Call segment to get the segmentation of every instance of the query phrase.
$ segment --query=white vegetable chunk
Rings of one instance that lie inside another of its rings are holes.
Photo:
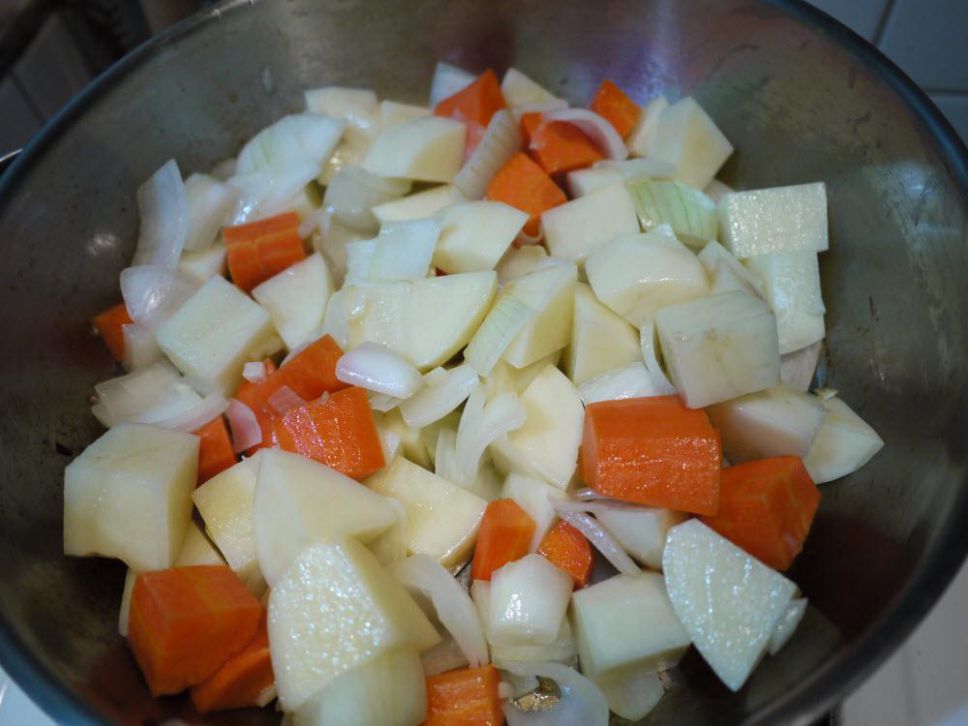
[[[657,383],[652,375],[641,362],[636,362],[623,367],[607,371],[581,384],[578,389],[580,397],[586,406],[596,402],[603,401],[665,395],[671,392],[664,386]]]
[[[508,393],[497,396],[489,400],[485,390],[478,388],[470,395],[462,413],[455,442],[455,465],[453,483],[468,489],[476,479],[480,464],[488,446],[505,434],[521,427],[525,421],[527,415],[526,411],[516,395]]]
[[[522,141],[517,122],[509,110],[503,109],[496,112],[490,120],[479,142],[453,181],[454,186],[470,199],[479,199],[483,198],[491,181],[505,164],[520,150]]]
[[[347,262],[346,285],[421,279],[427,277],[441,229],[437,220],[429,218],[386,223],[382,227],[378,236],[369,240],[351,242],[346,245]]]
[[[405,178],[426,182],[451,182],[460,170],[463,159],[466,132],[464,124],[452,119],[435,116],[427,116],[402,123],[385,130],[376,138],[363,161],[363,168],[380,176]]]
[[[584,197],[595,191],[617,183],[622,183],[624,178],[619,170],[606,167],[588,167],[567,173],[567,181],[568,189],[572,198]]]
[[[433,258],[434,265],[449,274],[493,270],[528,220],[528,214],[501,202],[487,201],[474,201],[449,206],[438,212],[437,218],[441,226],[441,233]]]
[[[349,538],[341,538],[332,542],[314,544],[304,549],[269,594],[268,625],[271,658],[280,702],[284,710],[295,711],[338,676],[397,648],[406,647],[418,650],[430,647],[439,641],[439,635],[410,596],[361,544]]]
[[[469,364],[463,363],[451,369],[437,368],[424,375],[422,389],[402,404],[399,410],[408,426],[418,429],[438,421],[457,409],[480,384],[478,375]]]
[[[232,284],[220,277],[212,277],[157,331],[158,344],[190,382],[201,390],[229,394],[237,387],[245,360],[259,359],[278,350],[269,313]]]
[[[572,598],[572,612],[582,673],[594,680],[606,678],[617,670],[632,667],[666,668],[674,666],[690,643],[689,635],[680,623],[670,602],[663,576],[656,573],[644,572],[637,575],[618,575],[575,592]]]
[[[313,333],[323,322],[326,305],[333,290],[332,279],[325,261],[318,252],[279,273],[254,288],[251,296],[268,311],[277,330],[287,347],[291,350],[310,340]]]
[[[717,179],[713,179],[702,191],[718,205],[722,198],[726,195],[734,192],[735,190],[728,185]]]
[[[405,457],[420,466],[428,468],[433,465],[430,451],[420,429],[408,425],[401,416],[401,410],[397,408],[384,413],[374,412],[374,418],[383,448],[386,461],[390,462],[399,455]]]
[[[226,271],[226,248],[224,244],[218,243],[211,245],[204,249],[193,251],[186,250],[182,255],[178,263],[177,271],[201,285],[213,276],[224,276]]]
[[[563,366],[566,373],[575,385],[579,386],[603,373],[641,361],[641,351],[638,331],[627,322],[599,301],[588,285],[580,283],[574,288],[574,310],[569,344],[565,352]]]
[[[423,384],[421,375],[413,366],[385,346],[375,343],[366,342],[341,356],[337,363],[336,374],[337,379],[345,383],[399,399],[406,399],[412,396]]]
[[[100,437],[66,467],[64,478],[64,551],[67,555],[116,557],[138,572],[169,568],[177,556],[191,519],[192,506],[191,495],[196,480],[199,440],[197,436],[141,424],[123,423],[114,427]]]
[[[542,245],[527,245],[522,247],[509,249],[496,266],[499,284],[503,285],[535,270],[541,263],[549,258],[547,251]]]
[[[707,273],[710,284],[710,294],[738,291],[761,297],[762,283],[752,271],[742,265],[740,261],[716,241],[712,240],[706,244],[697,257]]]
[[[403,503],[407,511],[408,527],[408,548],[410,552],[428,555],[449,569],[466,561],[475,543],[480,522],[487,503],[481,498],[402,458],[398,457],[390,466],[369,478],[366,483],[373,491],[388,497],[393,497]]]
[[[642,229],[647,232],[665,224],[669,225],[678,239],[691,246],[701,248],[709,241],[717,239],[718,225],[716,204],[699,190],[673,180],[651,179],[645,178],[629,183],[628,188],[634,200]],[[634,160],[630,163],[643,163],[648,160]]]
[[[370,726],[377,723],[383,726],[417,726],[425,720],[427,709],[427,689],[420,655],[415,648],[400,648],[378,656],[372,660],[349,670],[333,679],[293,714],[292,726]]]
[[[410,180],[387,178],[376,175],[356,165],[347,165],[334,175],[328,184],[322,201],[337,222],[363,232],[377,232],[379,223],[373,209],[393,202],[401,198],[410,191],[412,184]]]
[[[564,500],[566,495],[562,490],[539,479],[515,473],[510,473],[503,484],[502,498],[513,499],[531,518],[536,526],[529,548],[529,552],[535,552],[557,518],[553,502]]]
[[[807,251],[818,252],[826,251],[829,247],[826,190],[823,181],[809,184],[736,192],[725,195],[720,202],[718,210],[724,245],[739,259],[775,252]]]
[[[783,383],[793,388],[804,392],[808,391],[813,380],[823,346],[822,340],[791,353],[781,355],[781,367],[780,376]]]
[[[150,424],[168,428],[178,428],[167,423],[198,407],[202,399],[184,380],[178,372],[167,360],[162,359],[128,374],[94,385],[97,403],[92,406],[92,412],[104,426],[109,428],[123,422]]]
[[[669,534],[663,559],[663,567],[672,607],[702,656],[727,687],[734,691],[739,690],[766,650],[779,622],[797,591],[796,585],[779,573],[767,567],[695,518],[673,528]]]
[[[821,285],[817,255],[811,251],[769,253],[746,259],[746,265],[758,275],[763,283],[764,296],[776,316],[779,339],[780,353],[787,353],[798,350],[823,339],[825,332],[824,318],[825,308],[821,293]]]
[[[512,67],[506,71],[501,83],[502,94],[508,106],[519,106],[556,100],[555,96],[542,86],[516,68]]]
[[[606,678],[599,679],[595,682],[601,689],[608,701],[610,710],[626,720],[637,721],[645,717],[657,704],[666,691],[656,669],[646,666],[633,667],[624,669],[620,669]]]
[[[557,367],[560,361],[561,355],[559,351],[523,368],[516,368],[503,360],[499,361],[484,382],[485,388],[490,397],[494,397],[503,393],[513,393],[518,396],[522,394],[536,377],[549,365]]]
[[[654,159],[640,158],[632,158],[623,160],[605,159],[595,162],[591,168],[596,169],[604,169],[618,172],[623,180],[629,183],[645,180],[667,180],[673,177],[676,168],[670,163]]]
[[[366,143],[371,141],[380,131],[377,94],[372,90],[332,86],[308,90],[304,92],[306,107],[309,112],[342,120],[347,124],[344,139],[352,144]]]
[[[123,588],[121,602],[119,608],[118,628],[120,636],[127,638],[128,634],[131,599],[138,572],[130,568],[127,568]]]
[[[346,535],[365,543],[371,541],[390,527],[397,519],[396,512],[386,499],[338,472],[313,460],[278,449],[265,449],[262,454],[253,502],[253,526],[259,567],[270,586],[274,586],[297,555],[308,545]]]
[[[192,520],[188,527],[177,557],[173,563],[172,567],[184,567],[204,565],[225,565],[226,561],[215,546],[209,539],[196,522]]]
[[[819,431],[827,413],[820,400],[815,397],[781,384],[781,385],[710,406],[708,412],[712,423],[721,435],[724,456],[733,464],[750,460],[787,455],[805,457]]]
[[[443,209],[451,205],[468,201],[455,186],[449,185],[443,185],[380,204],[372,208],[372,213],[380,224],[432,217]]]
[[[545,270],[556,274],[547,276],[548,284],[544,292],[544,300],[522,330],[518,332],[504,351],[503,358],[516,368],[523,368],[566,348],[570,339],[575,297],[574,292],[577,281],[577,269],[573,264],[559,263],[553,265],[549,264]]]
[[[657,310],[668,305],[701,297],[707,293],[706,273],[694,253],[677,240],[668,226],[662,226],[648,233],[624,237],[604,245],[591,254],[586,263],[586,272],[591,286],[599,300],[634,325],[640,326],[652,318]]]
[[[215,240],[220,228],[227,223],[237,201],[238,190],[209,176],[201,174],[193,174],[185,180],[185,191],[187,195],[188,211],[188,227],[184,247],[185,251],[200,251],[208,249]]]
[[[655,133],[661,113],[669,106],[669,101],[663,96],[657,96],[651,100],[644,106],[639,120],[630,133],[626,141],[630,154],[634,157],[649,157],[648,146]]]
[[[389,100],[382,100],[379,104],[379,116],[381,123],[381,129],[385,130],[405,122],[419,118],[431,115],[431,109],[423,106],[401,103]]]
[[[498,642],[544,645],[554,642],[559,632],[568,607],[573,585],[570,575],[540,555],[530,554],[518,560],[508,563],[494,572],[491,579],[489,633]]]
[[[777,385],[779,381],[779,354],[774,316],[761,300],[742,292],[730,292],[665,307],[658,312],[655,322],[670,377],[689,408],[699,408]]]
[[[779,621],[769,641],[768,650],[770,655],[776,655],[786,644],[793,635],[805,615],[808,603],[807,598],[793,598]]]
[[[442,100],[459,92],[475,81],[475,77],[472,73],[446,62],[437,62],[432,79],[429,104],[433,108]]]
[[[710,182],[733,151],[733,147],[701,106],[691,97],[686,97],[662,110],[659,115],[647,144],[647,156],[673,164],[676,170],[674,178],[697,189],[703,189]]]
[[[540,217],[550,255],[582,263],[593,251],[612,240],[639,232],[639,224],[633,200],[624,183],[617,183],[602,188],[544,212]]]
[[[877,432],[839,398],[832,397],[820,400],[827,414],[810,450],[804,458],[804,464],[816,484],[829,482],[854,472],[864,466],[885,444]]]
[[[662,556],[669,530],[687,519],[688,515],[668,509],[641,507],[605,507],[595,510],[596,517],[607,530],[632,557],[655,570],[662,570]]]
[[[577,391],[569,379],[558,368],[548,365],[530,384],[520,398],[528,417],[524,425],[496,441],[490,448],[497,467],[507,472],[515,471],[539,478],[562,489],[567,487],[576,469],[578,450],[581,440],[584,416],[584,409]]]
[[[122,364],[125,370],[130,371],[139,370],[152,364],[162,357],[162,353],[152,331],[145,327],[136,323],[122,325],[122,333],[124,344],[124,353]]]
[[[311,113],[287,115],[256,134],[241,150],[237,159],[236,179],[243,175],[281,169],[300,163],[308,163],[315,167],[317,174],[336,148],[346,126],[343,121]],[[299,187],[305,186],[305,181]]]

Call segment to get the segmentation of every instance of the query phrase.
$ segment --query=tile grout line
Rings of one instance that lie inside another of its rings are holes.
[[[872,43],[879,48],[887,27],[889,21],[895,9],[896,4],[896,0],[888,0],[882,13],[871,40]]]

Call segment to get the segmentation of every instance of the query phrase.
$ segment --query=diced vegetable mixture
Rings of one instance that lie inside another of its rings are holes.
[[[639,720],[661,700],[669,671],[693,645],[728,689],[740,690],[763,655],[779,651],[803,617],[808,602],[784,572],[806,546],[824,484],[858,470],[883,442],[834,390],[810,390],[826,330],[817,256],[829,248],[825,183],[736,191],[714,178],[734,149],[696,99],[646,99],[605,79],[585,109],[572,106],[517,70],[477,75],[439,63],[427,107],[380,99],[370,90],[329,87],[305,92],[306,109],[264,129],[211,173],[184,177],[172,159],[137,190],[141,226],[135,257],[120,279],[122,302],[92,317],[94,326],[125,374],[98,384],[92,412],[108,430],[65,469],[64,547],[67,555],[115,557],[129,566],[119,625],[153,695],[187,692],[199,712],[277,704],[297,724],[606,724],[610,713]]]

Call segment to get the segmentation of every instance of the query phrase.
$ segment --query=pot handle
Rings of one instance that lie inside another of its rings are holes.
[[[0,154],[0,176],[12,164],[21,151],[19,148],[10,152]]]

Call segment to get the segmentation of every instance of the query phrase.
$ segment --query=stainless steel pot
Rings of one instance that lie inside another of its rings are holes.
[[[675,673],[673,689],[651,717],[656,723],[808,722],[835,704],[897,646],[936,600],[968,550],[966,466],[968,264],[968,154],[946,121],[906,77],[857,36],[797,0],[512,1],[432,0],[409,2],[238,0],[194,18],[133,53],[93,84],[36,139],[0,182],[0,319],[5,343],[0,362],[0,656],[6,669],[53,718],[74,723],[110,720],[138,724],[190,714],[183,700],[150,700],[115,629],[123,568],[112,561],[66,559],[61,554],[62,469],[99,432],[87,406],[93,383],[113,373],[107,354],[89,332],[89,316],[119,299],[117,274],[130,258],[137,229],[134,189],[165,160],[174,156],[187,174],[233,154],[245,138],[281,114],[300,108],[302,88],[330,84],[370,87],[393,99],[425,100],[433,64],[439,58],[473,69],[516,65],[574,102],[585,102],[599,80],[612,77],[642,102],[658,91],[697,95],[738,149],[722,176],[741,188],[825,180],[829,188],[832,246],[821,260],[829,333],[825,380],[881,432],[888,445],[870,465],[848,480],[826,486],[814,530],[792,574],[814,606],[793,641],[779,656],[767,659],[741,693],[730,694],[692,653]],[[215,717],[219,723],[263,723],[275,715],[255,712]]]

